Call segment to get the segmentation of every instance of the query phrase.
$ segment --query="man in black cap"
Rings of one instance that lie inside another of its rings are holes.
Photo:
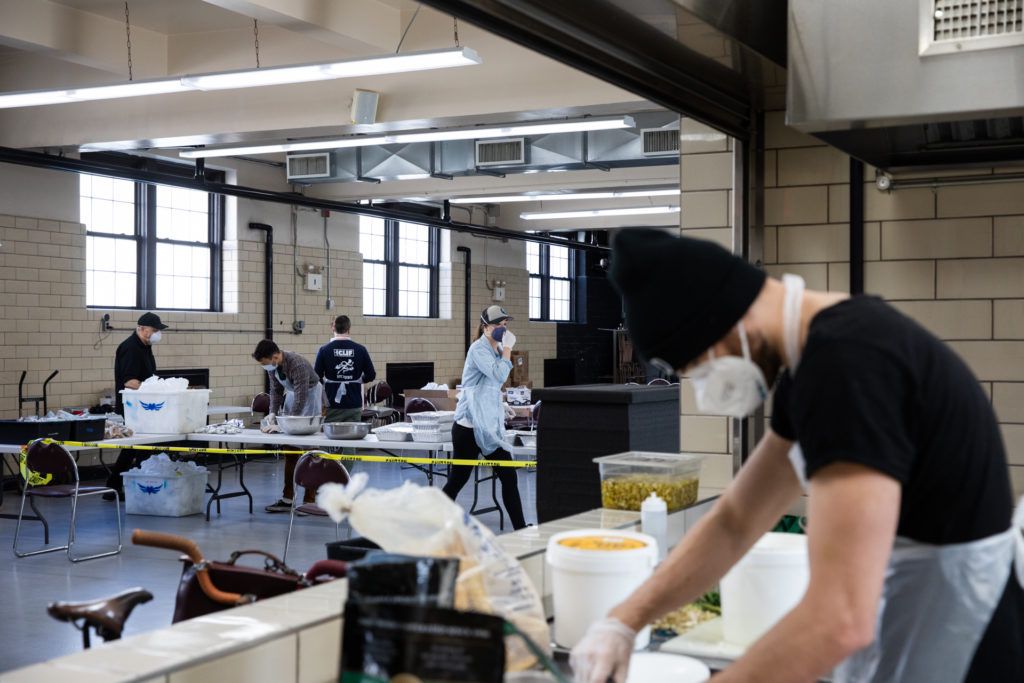
[[[122,389],[138,389],[142,382],[156,374],[156,364],[152,346],[160,342],[163,330],[168,328],[155,313],[147,312],[138,318],[136,330],[117,347],[114,365],[116,410],[118,414],[124,415]],[[124,499],[122,473],[131,469],[137,458],[147,456],[149,452],[123,449],[112,467],[106,485],[116,490],[120,498]],[[103,496],[105,500],[114,500],[113,494],[108,493]]]
[[[809,585],[801,601],[716,681],[812,681],[833,672],[833,681],[897,682],[1024,681],[1024,512],[1012,516],[1012,497],[1000,431],[987,397],[965,364],[943,342],[878,298],[804,290],[800,277],[772,278],[714,244],[647,230],[626,230],[615,241],[610,277],[623,297],[628,328],[642,355],[661,368],[690,375],[700,411],[744,419],[760,406],[775,383],[771,427],[711,511],[694,526],[646,583],[589,630],[571,655],[578,682],[624,681],[636,633],[659,616],[691,601],[715,584],[806,490],[808,497]]]

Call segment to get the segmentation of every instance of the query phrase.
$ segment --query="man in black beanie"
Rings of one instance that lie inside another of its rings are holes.
[[[770,429],[713,508],[689,532],[648,581],[590,630],[571,655],[577,682],[624,681],[637,632],[658,617],[694,599],[714,585],[806,490],[808,497],[810,582],[802,600],[715,681],[811,681],[832,673],[833,681],[1024,681],[1024,512],[1012,517],[1012,497],[1001,436],[987,396],[964,363],[942,341],[876,297],[805,291],[800,277],[771,278],[716,245],[652,230],[626,230],[615,240],[610,275],[623,300],[627,325],[640,353],[654,365],[691,377],[700,411],[745,419],[775,390]]]

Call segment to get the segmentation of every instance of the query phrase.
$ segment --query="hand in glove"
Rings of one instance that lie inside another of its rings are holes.
[[[501,344],[503,345],[504,349],[511,350],[514,346],[517,340],[515,334],[510,330],[506,330],[501,340]]]
[[[636,632],[617,619],[608,617],[591,625],[584,637],[573,649],[570,656],[570,664],[573,670],[575,683],[604,683],[611,678],[615,683],[625,683],[630,658],[634,648]]]
[[[506,403],[503,404],[505,416],[506,420],[511,420],[516,417],[516,413],[514,409]]]
[[[261,420],[260,427],[260,431],[263,433],[273,433],[280,432],[280,429],[277,424],[275,413],[269,413]]]

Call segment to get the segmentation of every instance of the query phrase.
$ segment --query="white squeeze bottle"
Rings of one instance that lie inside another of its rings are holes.
[[[643,502],[641,506],[641,532],[657,539],[659,562],[664,559],[667,549],[667,504],[653,491]]]

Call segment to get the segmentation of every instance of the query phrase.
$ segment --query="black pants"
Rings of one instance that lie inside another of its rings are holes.
[[[145,450],[123,449],[119,453],[117,459],[110,469],[110,474],[106,482],[106,486],[119,491],[123,491],[123,480],[120,475],[136,466],[143,460],[154,453],[151,451]]]
[[[514,530],[526,527],[518,483],[517,471],[513,468],[499,467],[495,468],[501,487],[501,498]],[[481,453],[475,439],[473,430],[458,424],[454,424],[452,434],[455,459],[477,459]],[[474,467],[465,465],[453,465],[443,492],[455,501],[459,493],[472,476]],[[486,460],[511,460],[511,454],[503,449],[499,449],[485,456]]]

